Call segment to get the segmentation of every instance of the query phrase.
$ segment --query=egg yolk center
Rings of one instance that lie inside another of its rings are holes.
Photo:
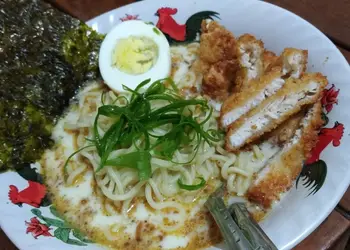
[[[136,75],[144,73],[150,70],[157,61],[158,57],[158,47],[156,43],[151,39],[147,37],[141,36],[139,37],[135,36],[131,36],[127,38],[119,39],[115,47],[112,57],[112,67],[116,67],[121,71],[130,74]]]

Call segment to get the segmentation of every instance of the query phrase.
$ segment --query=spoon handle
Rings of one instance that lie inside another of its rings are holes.
[[[244,203],[234,203],[228,209],[232,217],[248,240],[254,249],[259,250],[278,250],[274,244],[254,219],[250,215]]]
[[[225,205],[223,199],[217,196],[210,196],[205,204],[211,213],[220,229],[226,243],[229,249],[240,250],[246,250],[253,249],[250,243],[242,233],[240,229],[236,223],[233,219]]]

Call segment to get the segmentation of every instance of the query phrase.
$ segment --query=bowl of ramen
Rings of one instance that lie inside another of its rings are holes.
[[[220,185],[224,188],[223,200],[227,206],[236,202],[244,202],[250,213],[279,249],[290,249],[312,232],[330,213],[342,196],[350,183],[349,156],[348,152],[350,115],[343,111],[349,102],[350,67],[340,52],[325,35],[303,19],[285,10],[261,1],[222,1],[213,6],[210,0],[177,2],[165,1],[148,1],[135,3],[109,12],[83,23],[40,1],[22,1],[14,4],[7,0],[0,5],[5,27],[2,31],[1,51],[5,51],[4,69],[0,71],[1,96],[0,147],[0,187],[0,226],[20,249],[219,249],[224,247],[221,233],[204,203]]]

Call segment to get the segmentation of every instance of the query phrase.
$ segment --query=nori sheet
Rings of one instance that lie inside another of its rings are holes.
[[[0,135],[0,170],[13,169],[19,169],[39,159],[44,150],[52,145],[50,137],[53,126],[69,104],[70,100],[86,80],[99,77],[98,66],[98,51],[103,37],[76,19],[55,9],[51,5],[40,0],[0,0]]]

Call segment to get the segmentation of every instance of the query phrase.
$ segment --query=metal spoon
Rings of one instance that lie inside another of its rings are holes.
[[[256,222],[251,217],[244,203],[236,203],[232,205],[227,209],[222,198],[224,191],[223,186],[220,186],[209,198],[205,204],[211,213],[219,227],[224,238],[225,242],[230,250],[235,250],[233,249],[242,250],[277,250],[277,248]]]

